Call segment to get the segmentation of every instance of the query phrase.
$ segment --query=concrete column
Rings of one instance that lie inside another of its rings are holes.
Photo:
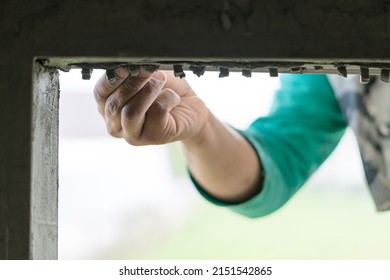
[[[58,171],[58,110],[59,92],[58,71],[43,68],[29,60],[20,59],[19,61],[6,61],[0,65],[0,124],[1,130],[0,147],[0,259],[57,259],[57,207]]]
[[[57,259],[58,229],[58,152],[59,118],[59,74],[57,70],[40,67],[36,62],[33,66],[32,81],[33,81],[32,96],[32,128],[31,133],[32,137],[31,148],[31,181],[30,214],[29,259]]]

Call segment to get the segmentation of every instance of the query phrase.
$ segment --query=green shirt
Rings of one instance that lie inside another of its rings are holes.
[[[301,75],[294,74],[290,75],[281,75],[281,88],[276,92],[269,116],[259,118],[252,123],[248,129],[239,132],[250,142],[257,152],[263,168],[264,179],[261,192],[247,201],[239,204],[231,204],[220,201],[210,195],[192,178],[195,185],[201,194],[208,200],[218,205],[225,206],[239,213],[249,217],[260,217],[268,214],[282,207],[299,189],[335,148],[345,131],[347,123],[342,113],[326,75],[310,74]]]

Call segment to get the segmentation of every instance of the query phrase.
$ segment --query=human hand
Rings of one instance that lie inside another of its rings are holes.
[[[194,141],[201,137],[202,132],[208,120],[209,112],[206,106],[196,95],[186,80],[175,77],[172,72],[157,71],[152,74],[141,68],[138,77],[132,77],[126,67],[120,67],[115,70],[115,77],[114,81],[109,81],[106,75],[102,76],[96,84],[94,90],[94,95],[97,102],[99,112],[104,118],[109,134],[115,137],[124,138],[129,144],[139,146],[139,145],[162,144],[178,140]]]

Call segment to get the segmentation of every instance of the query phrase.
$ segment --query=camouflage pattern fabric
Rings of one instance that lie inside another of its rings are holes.
[[[378,211],[383,211],[390,210],[390,84],[379,81],[379,79],[372,79],[369,84],[364,85],[360,84],[358,76],[350,76],[346,78],[334,75],[328,75],[328,79],[333,89],[341,109],[349,124],[356,135],[363,164],[368,185]]]

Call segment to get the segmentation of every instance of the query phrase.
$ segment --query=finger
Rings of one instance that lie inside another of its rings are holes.
[[[175,77],[173,72],[171,71],[166,71],[167,81],[165,85],[165,88],[170,88],[180,96],[184,96],[190,92],[191,91],[192,91],[191,87],[189,84],[186,80],[187,79],[180,79],[179,77]]]
[[[150,144],[158,144],[165,143],[173,137],[177,137],[177,130],[176,123],[172,116],[170,112],[173,108],[180,104],[181,99],[179,95],[171,89],[163,89],[156,99],[150,107],[146,114],[144,127],[141,138],[145,140]]]
[[[130,76],[107,98],[104,109],[105,120],[106,118],[107,129],[112,136],[121,137],[121,132],[122,128],[121,121],[121,112],[125,104],[138,93],[146,84],[149,80],[152,74],[142,69],[137,77],[132,77]],[[165,81],[165,75],[164,78]]]
[[[150,79],[140,91],[124,105],[121,114],[121,123],[123,130],[124,134],[124,138],[131,144],[135,141],[139,139],[140,134],[141,134],[146,112],[153,103],[159,94],[166,80],[166,77],[164,73],[160,71],[154,73]]]
[[[110,94],[112,94],[122,83],[129,75],[130,74],[127,68],[128,67],[119,67],[114,70],[115,79],[109,81],[106,74],[103,75],[98,81],[95,85],[94,90],[94,96],[97,103],[99,112],[104,116],[104,105],[106,101]]]

